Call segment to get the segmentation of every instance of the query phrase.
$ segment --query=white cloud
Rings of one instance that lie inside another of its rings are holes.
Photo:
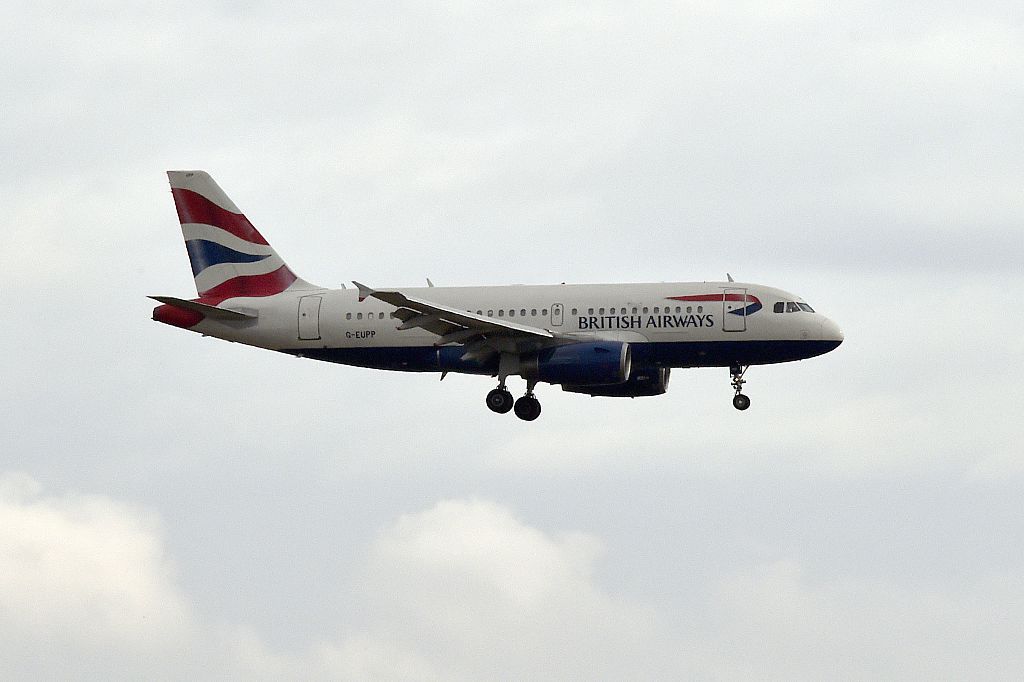
[[[370,624],[361,633],[310,651],[319,669],[361,678],[398,679],[555,679],[610,678],[817,679],[834,677],[925,679],[956,677],[1012,678],[1024,661],[1017,645],[1024,633],[1024,615],[1019,609],[1024,590],[1020,576],[997,573],[973,578],[954,588],[924,580],[897,581],[844,574],[812,575],[797,560],[787,559],[736,569],[710,582],[692,609],[670,613],[641,608],[602,589],[592,574],[603,549],[599,538],[578,534],[554,536],[527,525],[502,506],[482,500],[446,500],[425,511],[404,516],[382,533],[372,547],[364,586]]]
[[[401,516],[365,548],[365,567],[335,626],[289,649],[271,645],[248,623],[216,624],[196,616],[203,610],[176,586],[157,523],[144,512],[102,496],[48,496],[28,476],[7,474],[0,481],[0,673],[8,677],[191,679],[197,677],[296,679],[446,680],[635,678],[802,679],[829,677],[915,678],[956,677],[1012,678],[1024,663],[1018,644],[1024,634],[1024,580],[1012,573],[983,573],[953,587],[936,581],[812,573],[794,558],[734,568],[702,585],[679,572],[680,589],[694,591],[690,608],[670,610],[647,607],[607,591],[594,575],[606,548],[597,536],[572,532],[552,534],[527,524],[503,506],[481,499],[445,500],[424,511]],[[326,592],[336,586],[315,585],[310,588]]]
[[[0,658],[10,673],[67,676],[97,665],[103,667],[117,663],[111,670],[140,670],[188,644],[192,626],[191,608],[173,584],[173,567],[166,556],[152,519],[127,505],[99,496],[45,497],[36,481],[22,475],[6,475],[0,479],[0,637],[3,653]]]
[[[571,533],[555,537],[524,524],[506,508],[481,500],[448,500],[422,513],[404,516],[375,542],[366,583],[374,610],[370,632],[430,662],[445,678],[478,679],[571,679],[652,674],[656,630],[653,613],[617,599],[603,591],[593,579],[594,561],[602,550],[600,541],[590,535]]]
[[[602,547],[595,537],[572,533],[555,538],[520,522],[506,509],[485,501],[445,501],[424,512],[404,516],[378,538],[369,551],[362,596],[369,617],[363,627],[351,623],[291,651],[274,650],[246,623],[223,625],[202,622],[195,606],[174,582],[172,564],[164,550],[158,526],[146,513],[103,496],[46,496],[35,481],[19,474],[0,478],[0,655],[6,674],[68,677],[144,676],[185,677],[198,670],[235,675],[290,678],[427,679],[587,676],[644,669],[641,643],[651,634],[650,614],[617,601],[596,586],[591,572]]]

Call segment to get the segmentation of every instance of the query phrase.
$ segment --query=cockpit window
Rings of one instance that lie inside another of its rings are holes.
[[[790,301],[784,302],[774,302],[773,311],[776,313],[788,313],[805,311],[803,312],[815,313],[814,309],[807,303]]]

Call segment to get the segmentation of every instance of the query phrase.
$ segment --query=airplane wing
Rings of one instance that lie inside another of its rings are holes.
[[[426,300],[407,296],[399,291],[377,291],[357,282],[352,282],[358,287],[360,301],[372,297],[390,304],[398,308],[391,316],[403,321],[398,330],[421,328],[441,337],[434,345],[442,346],[451,343],[465,344],[482,338],[497,337],[509,338],[516,341],[521,340],[543,341],[556,338],[556,334],[548,330],[475,314]]]

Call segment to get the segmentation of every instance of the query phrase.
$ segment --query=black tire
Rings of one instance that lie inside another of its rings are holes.
[[[514,407],[516,416],[525,421],[532,421],[538,418],[541,412],[541,406],[539,402],[536,398],[528,396],[524,396],[515,401]]]
[[[744,411],[750,407],[750,398],[745,395],[741,394],[736,394],[733,399],[733,406],[738,410]]]
[[[506,390],[500,388],[496,388],[487,393],[486,402],[488,408],[497,413],[504,414],[513,409],[514,401],[511,394]]]

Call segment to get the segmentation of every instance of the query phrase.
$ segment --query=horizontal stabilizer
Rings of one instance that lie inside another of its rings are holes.
[[[188,300],[163,296],[150,296],[149,298],[172,307],[199,313],[207,318],[225,321],[237,321],[256,320],[256,315],[249,314]]]

